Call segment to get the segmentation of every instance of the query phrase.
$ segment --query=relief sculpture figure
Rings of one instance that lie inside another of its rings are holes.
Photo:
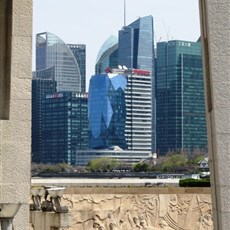
[[[162,194],[120,195],[111,195],[97,196],[97,194],[91,194],[90,196],[84,195],[74,199],[68,197],[64,198],[69,205],[70,210],[77,216],[73,218],[75,224],[70,230],[78,229],[83,230],[159,230],[213,230],[211,196],[206,194],[197,195],[195,194]],[[81,206],[84,210],[78,210]]]

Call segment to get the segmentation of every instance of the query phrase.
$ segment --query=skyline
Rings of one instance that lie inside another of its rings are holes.
[[[124,26],[124,1],[110,0],[108,5],[108,0],[99,0],[95,2],[88,0],[83,1],[75,0],[68,0],[68,4],[63,4],[62,0],[50,0],[47,2],[39,0],[34,0],[33,27],[33,71],[35,68],[35,34],[43,32],[50,32],[56,35],[66,43],[77,44],[86,44],[86,70],[87,92],[88,90],[88,83],[90,78],[94,73],[95,64],[98,52],[106,39],[111,35],[118,36],[118,31]],[[187,0],[185,5],[184,0],[176,0],[172,1],[162,0],[141,0],[126,0],[126,26],[142,16],[152,15],[154,20],[154,36],[155,44],[160,41],[172,40],[177,39],[181,40],[196,41],[200,35],[199,10],[198,5],[198,1],[191,0]]]

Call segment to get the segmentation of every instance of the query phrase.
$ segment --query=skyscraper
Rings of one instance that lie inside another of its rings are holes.
[[[70,48],[59,38],[55,35],[48,32],[37,34],[36,39],[36,70],[42,70],[47,69],[54,66],[54,77],[57,84],[57,92],[64,91],[76,91],[81,92],[81,74],[78,62]]]
[[[117,68],[118,64],[118,41],[117,37],[113,36],[110,36],[103,44],[100,50],[99,51],[96,62],[95,71],[96,74],[100,74],[105,73],[106,68]]]
[[[60,163],[64,162],[70,164],[76,164],[76,150],[83,150],[88,149],[88,118],[87,120],[88,108],[87,106],[88,102],[88,93],[70,92],[60,92],[58,93],[50,94],[46,94],[42,99],[41,103],[42,108],[41,117],[42,121],[41,124],[41,163]]]
[[[157,151],[161,154],[166,154],[169,150],[180,151],[181,149],[186,151],[191,154],[195,148],[207,148],[206,120],[205,111],[204,89],[202,65],[201,42],[195,42],[185,41],[173,40],[175,41],[161,42],[157,44],[157,71],[156,104],[156,109],[157,113],[156,118],[157,132]]]
[[[153,36],[154,38],[153,25],[153,16],[146,16],[138,19],[127,26],[125,26],[119,31],[118,52],[118,64],[123,66],[124,65],[129,68],[148,70],[154,73],[154,43]]]
[[[70,49],[73,53],[76,59],[80,69],[81,79],[81,92],[86,92],[86,45],[84,44],[67,44]]]
[[[125,129],[126,131],[125,136],[128,148],[134,150],[146,150],[150,152],[154,151],[153,147],[152,138],[152,76],[150,71],[146,70],[132,69],[124,71],[124,73],[127,77],[128,82],[125,90],[126,112],[126,120]]]
[[[146,16],[138,19],[127,26],[125,26],[119,31],[118,52],[118,64],[122,66],[126,66],[127,68],[136,69],[147,70],[151,72],[152,81],[151,85],[152,89],[152,132],[152,151],[155,152],[155,132],[156,128],[155,121],[155,68],[154,41],[153,16]]]
[[[32,161],[35,162],[40,162],[42,157],[41,154],[41,131],[42,133],[41,127],[42,123],[41,112],[42,108],[41,105],[42,97],[46,94],[51,94],[55,92],[56,92],[56,82],[54,79],[54,67],[52,67],[47,69],[33,72],[32,83],[32,136]]]
[[[123,74],[107,74],[95,75],[91,77],[89,87],[88,112],[89,124],[90,148],[100,149],[105,148],[116,145],[123,149],[127,148],[125,137],[125,116],[126,112],[125,99],[125,88],[127,84],[127,79]]]
[[[125,70],[113,69],[113,73],[92,76],[89,89],[89,121],[90,143],[90,148],[107,148],[116,145],[123,149],[142,151],[143,150],[151,152],[152,150],[152,144],[151,142],[152,132],[151,93],[151,71],[132,69]]]
[[[34,162],[38,162],[42,161],[42,141],[42,132],[43,125],[42,116],[42,99],[48,94],[52,94],[58,92],[85,92],[85,45],[72,44],[70,45],[65,44],[62,40],[52,33],[46,32],[37,34],[36,39],[36,71],[33,72],[32,87],[32,159]]]

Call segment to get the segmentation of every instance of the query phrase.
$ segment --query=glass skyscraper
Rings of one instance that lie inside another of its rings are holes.
[[[156,113],[157,153],[165,155],[169,150],[176,151],[184,150],[191,154],[195,148],[203,149],[207,147],[206,117],[205,112],[204,86],[203,79],[201,42],[195,42],[185,41],[173,40],[175,41],[161,42],[157,44],[157,71],[156,104],[157,115]]]
[[[127,149],[125,138],[125,116],[126,112],[125,99],[125,88],[127,84],[127,80],[124,75],[114,74],[103,74],[92,76],[90,80],[89,90],[88,109],[89,128],[90,144],[90,148],[99,149],[106,148],[115,145],[119,146],[123,149]]]
[[[36,39],[36,70],[42,70],[54,67],[55,71],[55,80],[57,83],[57,91],[76,91],[81,92],[81,74],[80,70],[79,65],[73,53],[69,47],[59,38],[55,35],[48,32],[43,33],[37,34]]]
[[[129,68],[148,70],[154,73],[154,46],[153,17],[151,16],[146,16],[138,19],[127,26],[123,27],[119,32],[118,51],[118,64],[123,66],[124,65]]]
[[[155,133],[156,130],[155,119],[155,69],[154,41],[153,17],[151,15],[149,16],[141,17],[127,26],[123,27],[119,32],[118,47],[118,65],[125,66],[128,68],[131,68],[151,71],[152,83],[151,82],[152,98],[152,152],[155,152],[156,145],[155,147],[156,140]]]
[[[33,72],[32,83],[32,136],[32,161],[35,162],[40,162],[41,160],[41,129],[42,121],[41,114],[42,108],[41,104],[42,98],[45,94],[51,94],[55,92],[56,92],[56,82],[54,79],[54,67],[52,67],[47,69]]]
[[[99,51],[96,62],[95,71],[96,74],[100,74],[105,73],[106,68],[117,68],[118,64],[118,41],[117,37],[113,36],[110,36],[104,43]]]
[[[84,44],[67,44],[70,49],[73,53],[76,59],[80,69],[81,79],[81,92],[86,92],[86,45]]]
[[[113,146],[118,146],[123,149],[152,152],[152,144],[151,139],[152,135],[152,131],[151,94],[151,80],[152,76],[150,71],[133,69],[127,70],[112,69],[113,73],[104,74],[92,76],[89,88],[89,121],[90,143],[90,147],[95,149],[106,148]]]
[[[52,33],[46,32],[37,34],[36,39],[36,71],[33,72],[32,87],[32,161],[38,163],[44,161],[44,153],[42,156],[42,143],[44,143],[43,138],[47,136],[42,135],[44,126],[42,116],[44,107],[42,107],[42,101],[46,94],[53,94],[59,92],[85,92],[85,45],[79,44],[65,44],[62,40]],[[52,139],[52,136],[48,137]]]
[[[47,94],[43,97],[41,102],[42,106],[41,119],[42,119],[41,126],[41,163],[60,163],[64,162],[70,164],[76,164],[76,150],[83,150],[88,149],[88,140],[89,142],[88,133],[88,93],[70,92],[59,92],[52,94]]]

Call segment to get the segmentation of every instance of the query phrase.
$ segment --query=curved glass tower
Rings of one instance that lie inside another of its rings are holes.
[[[40,70],[47,69],[54,66],[55,72],[55,79],[57,86],[57,91],[76,91],[81,92],[81,76],[79,66],[75,57],[73,53],[69,47],[59,38],[55,35],[46,31],[45,33],[41,33],[36,35],[36,70]]]
[[[113,68],[117,68],[118,64],[118,41],[117,37],[113,36],[110,36],[104,43],[101,48],[98,54],[96,61],[95,71],[97,75],[98,74],[105,73],[105,69],[108,67]]]

